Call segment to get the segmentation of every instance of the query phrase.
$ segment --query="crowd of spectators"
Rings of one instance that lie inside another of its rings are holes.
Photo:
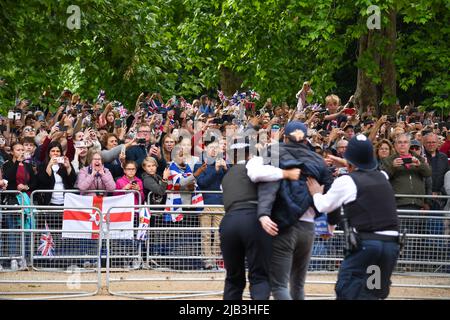
[[[109,101],[103,91],[92,103],[65,89],[56,101],[56,111],[52,112],[48,104],[42,103],[50,95],[45,91],[38,106],[27,99],[21,100],[0,119],[0,160],[1,172],[0,187],[4,190],[16,190],[30,195],[34,189],[48,189],[54,192],[38,195],[34,200],[37,204],[62,206],[65,199],[61,190],[76,189],[92,194],[87,190],[103,190],[120,194],[117,190],[137,190],[142,196],[135,198],[135,203],[146,200],[150,192],[149,203],[164,206],[172,176],[169,168],[173,163],[179,172],[184,174],[178,183],[181,191],[191,192],[197,190],[220,191],[222,178],[236,161],[228,147],[237,138],[247,134],[251,137],[258,154],[263,154],[282,139],[285,125],[293,119],[303,121],[308,126],[308,140],[310,148],[322,156],[334,177],[347,173],[343,156],[349,140],[357,133],[363,133],[373,142],[380,169],[387,173],[396,194],[445,195],[450,193],[449,159],[450,155],[450,122],[435,112],[422,112],[410,105],[403,107],[397,104],[390,115],[378,114],[374,106],[356,106],[352,96],[344,105],[338,96],[330,93],[322,103],[308,104],[306,100],[314,95],[310,87],[307,82],[297,94],[298,104],[291,107],[287,104],[274,105],[270,99],[255,109],[254,92],[226,97],[220,91],[217,98],[204,95],[190,103],[183,98],[174,96],[165,103],[159,93],[144,92],[140,94],[134,106],[126,108],[118,101]],[[398,198],[398,208],[419,210],[424,209],[442,210],[450,207],[444,200],[413,198]],[[218,254],[212,248],[219,247],[210,241],[219,237],[206,232],[202,237],[202,251],[207,256]],[[194,222],[203,227],[218,227],[221,216],[199,215]],[[204,206],[222,204],[221,194],[204,194]],[[17,228],[19,221],[7,218],[2,220],[2,228]],[[6,196],[2,198],[3,204],[17,204],[15,196]],[[190,193],[181,193],[182,204],[190,204],[192,200]],[[213,260],[206,260],[204,267],[209,269],[215,265]],[[54,219],[55,224],[49,227],[61,228],[61,219]],[[449,234],[449,227],[446,223],[442,232]],[[414,232],[424,231],[418,227]]]

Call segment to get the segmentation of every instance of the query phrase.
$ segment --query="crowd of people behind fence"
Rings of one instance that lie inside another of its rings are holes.
[[[255,103],[259,96],[256,92],[238,93],[229,98],[219,91],[217,97],[203,96],[189,103],[182,97],[173,96],[165,102],[158,92],[143,92],[138,96],[135,106],[126,107],[118,101],[109,101],[104,90],[90,103],[68,89],[64,90],[57,100],[57,112],[51,112],[48,104],[43,103],[50,95],[44,91],[40,105],[33,105],[29,99],[20,100],[0,121],[0,160],[1,172],[0,187],[4,190],[20,191],[30,196],[32,191],[39,189],[55,190],[54,192],[38,194],[33,200],[35,204],[58,206],[64,205],[64,195],[61,190],[78,189],[89,194],[102,190],[120,195],[117,190],[137,190],[141,196],[136,195],[135,204],[142,204],[150,195],[148,204],[173,204],[175,199],[166,192],[180,189],[181,204],[192,204],[192,191],[220,191],[222,178],[237,159],[229,152],[228,146],[244,136],[249,136],[256,153],[260,155],[266,153],[282,139],[285,126],[289,121],[300,120],[307,126],[309,147],[321,156],[335,178],[346,173],[344,154],[349,140],[357,133],[365,134],[373,144],[380,169],[386,171],[396,194],[439,195],[450,194],[449,160],[450,156],[450,129],[447,120],[435,112],[421,112],[409,104],[404,107],[396,105],[395,116],[377,114],[373,105],[355,106],[352,96],[346,104],[335,94],[328,95],[325,100],[312,104],[305,102],[312,91],[307,83],[297,94],[298,104],[292,107],[287,104],[275,105],[268,99],[257,109]],[[420,209],[449,210],[446,201],[437,199],[397,198],[398,209]],[[207,208],[194,218],[200,227],[219,227],[221,216],[208,214],[218,209]],[[220,253],[212,251],[219,247],[211,243],[211,237],[217,241],[219,237],[206,232],[202,237],[202,253],[206,256],[213,256]],[[222,204],[221,193],[203,193],[204,206]],[[20,228],[20,220],[4,216],[1,227],[11,229]],[[152,218],[153,223],[187,223],[189,216],[179,222],[168,220],[163,216]],[[17,204],[18,200],[14,195],[2,197],[2,204]],[[62,218],[53,218],[51,228],[61,229]],[[206,260],[203,268],[210,269],[216,267],[216,261]],[[450,227],[446,224],[435,232],[449,234]],[[419,223],[411,233],[425,232]],[[179,180],[171,181],[175,173],[182,173]]]

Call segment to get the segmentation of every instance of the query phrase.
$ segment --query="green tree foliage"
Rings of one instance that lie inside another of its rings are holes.
[[[141,90],[160,90],[164,96],[175,94],[193,97],[219,86],[221,81],[221,68],[227,68],[244,80],[241,87],[254,89],[262,94],[263,99],[271,96],[275,102],[287,101],[295,104],[295,94],[305,80],[312,80],[316,99],[322,102],[327,93],[335,92],[345,99],[355,90],[357,69],[363,70],[376,85],[382,77],[382,67],[374,60],[374,54],[386,54],[383,36],[375,37],[373,51],[358,56],[358,40],[368,32],[366,24],[368,6],[375,4],[380,7],[383,27],[388,23],[386,12],[393,8],[397,14],[397,34],[394,57],[398,87],[397,96],[406,99],[410,94],[419,103],[429,107],[450,109],[447,95],[450,87],[448,68],[450,60],[448,50],[450,3],[444,0],[378,0],[318,0],[314,1],[284,0],[160,0],[147,1],[129,0],[86,0],[75,3],[81,8],[81,29],[70,30],[65,24],[71,13],[65,12],[74,1],[34,0],[24,1],[2,0],[0,7],[0,76],[6,78],[8,86],[0,89],[0,108],[5,109],[13,105],[16,92],[21,89],[20,97],[37,97],[49,87],[56,97],[65,86],[82,95],[94,100],[100,88],[106,90],[108,98],[122,101],[127,106],[132,105]]]

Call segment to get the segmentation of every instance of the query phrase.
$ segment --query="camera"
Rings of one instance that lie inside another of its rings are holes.
[[[64,157],[57,157],[56,159],[58,164],[64,164]]]
[[[131,183],[132,185],[136,185],[137,183],[134,179]]]
[[[402,158],[403,164],[408,164],[412,163],[412,158],[410,157],[406,158]]]
[[[122,123],[122,119],[115,119],[114,124],[116,128],[117,128],[121,127],[123,122]]]
[[[395,116],[388,116],[387,118],[387,122],[395,123],[396,121],[396,120]]]

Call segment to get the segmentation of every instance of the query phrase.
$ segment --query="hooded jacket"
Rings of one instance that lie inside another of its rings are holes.
[[[269,215],[277,224],[279,229],[283,230],[294,224],[307,211],[309,207],[314,207],[313,200],[308,190],[306,183],[307,176],[313,176],[320,184],[325,186],[325,192],[330,188],[333,181],[331,173],[328,169],[322,157],[309,149],[306,144],[289,142],[279,144],[279,160],[281,169],[299,168],[302,169],[300,179],[295,181],[283,180],[275,182],[261,183],[258,186],[258,218],[265,215]],[[328,218],[330,224],[335,224],[339,218],[339,211],[334,211]]]

